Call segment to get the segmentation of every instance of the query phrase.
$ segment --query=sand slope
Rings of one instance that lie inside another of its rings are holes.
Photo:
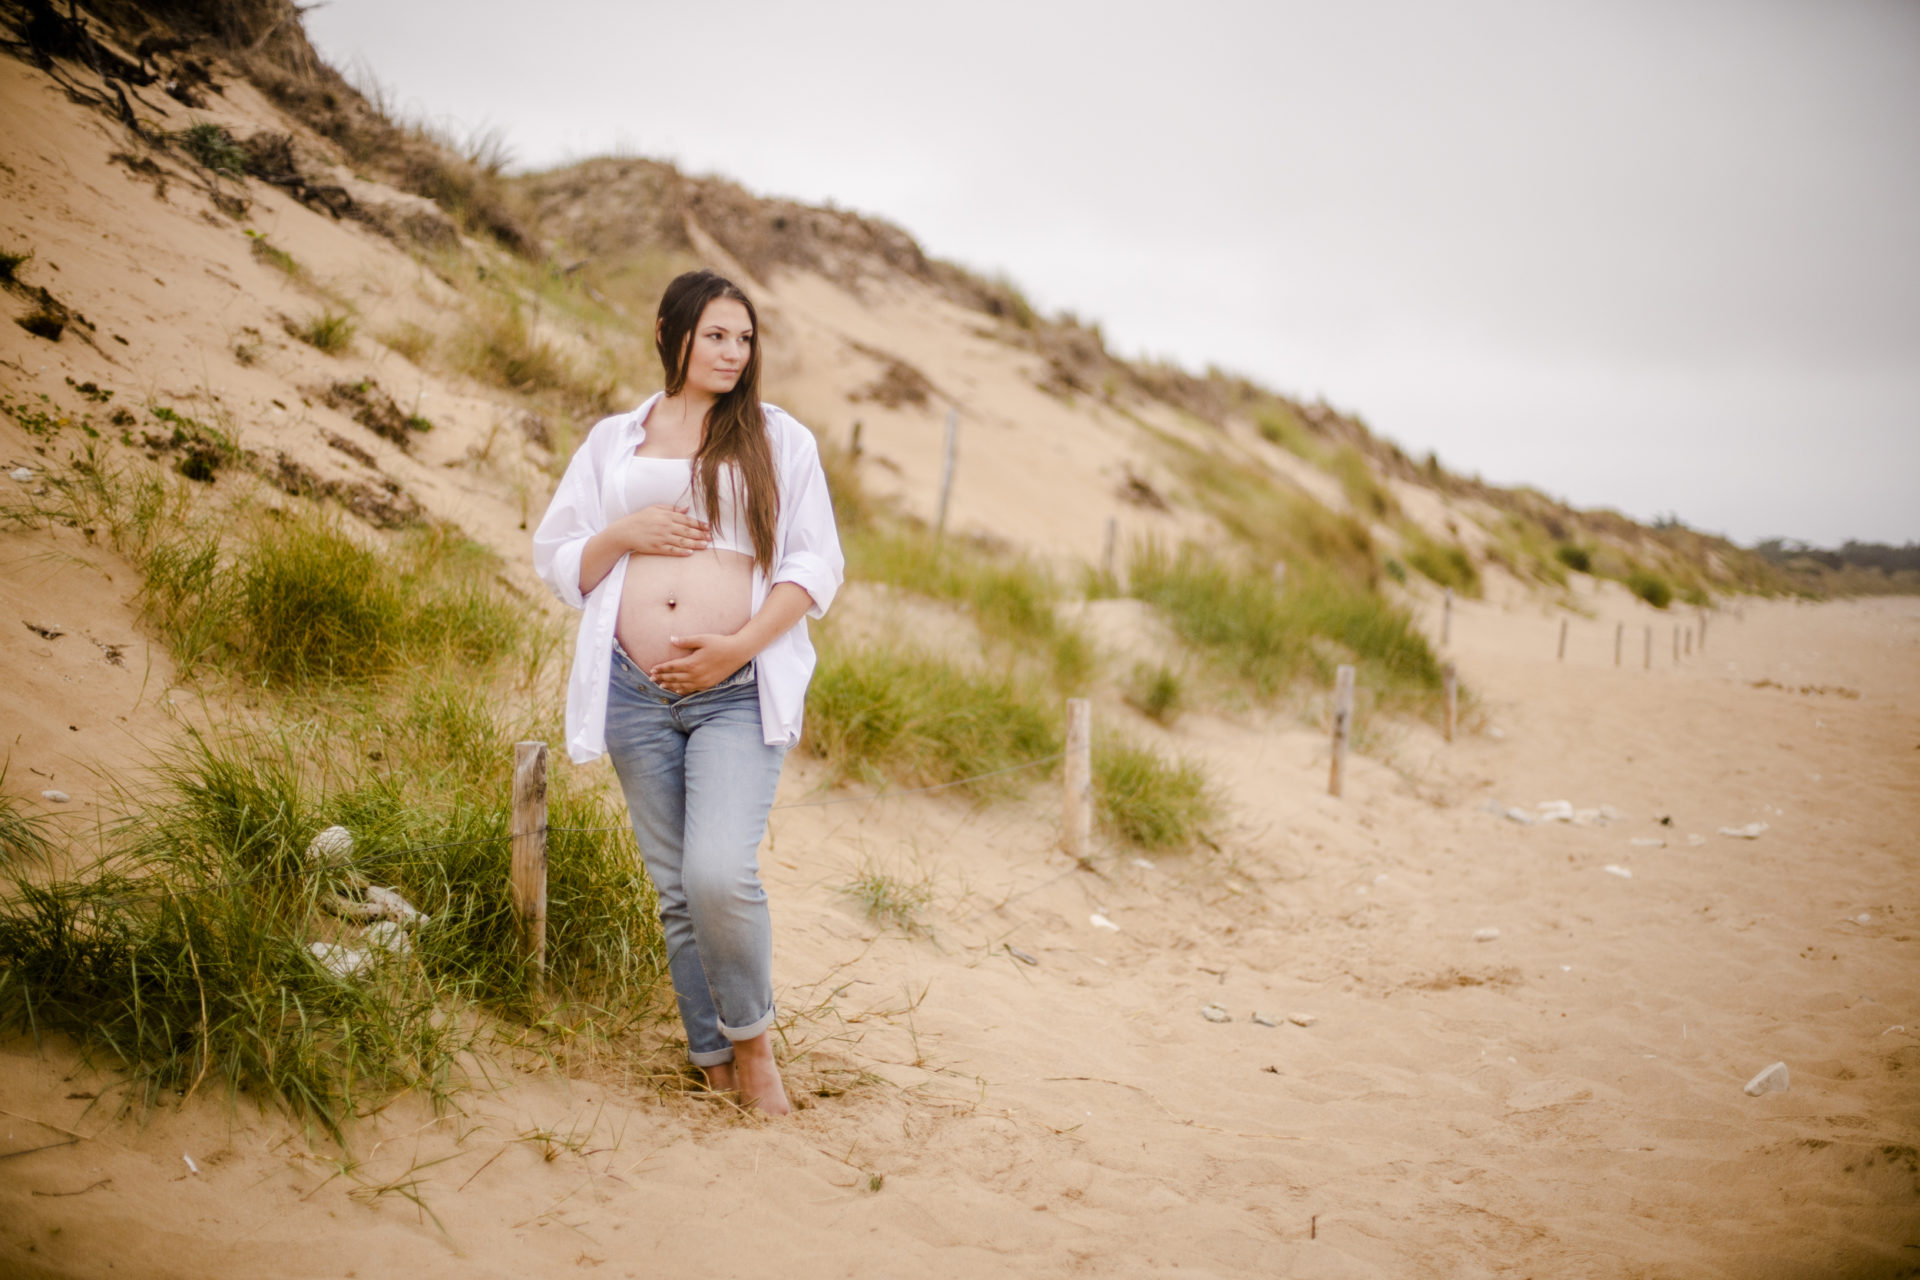
[[[853,803],[795,757],[766,855],[790,1075],[805,1108],[770,1124],[684,1092],[668,1054],[505,1068],[440,1117],[404,1097],[356,1129],[349,1158],[251,1102],[203,1095],[126,1115],[112,1076],[83,1067],[69,1043],[18,1038],[0,1049],[0,1275],[219,1276],[838,1275],[1749,1276],[1911,1275],[1920,1264],[1920,903],[1920,603],[1750,604],[1712,617],[1706,650],[1674,663],[1669,618],[1581,581],[1567,660],[1554,661],[1558,621],[1515,585],[1455,612],[1452,650],[1479,702],[1456,745],[1417,725],[1371,725],[1341,801],[1328,798],[1315,694],[1275,712],[1127,727],[1205,762],[1229,800],[1216,851],[1152,860],[1104,849],[1086,871],[1059,854],[1054,788],[988,807],[950,795]],[[84,378],[225,420],[249,449],[285,451],[329,477],[397,480],[425,506],[520,562],[534,458],[519,452],[511,404],[412,365],[367,332],[343,360],[283,338],[278,323],[320,304],[272,273],[182,174],[165,191],[111,161],[112,133],[14,61],[0,60],[0,106],[8,117],[0,212],[36,252],[36,277],[97,322],[96,342],[49,345],[0,324],[0,378],[15,399]],[[816,277],[789,276],[764,295],[794,337],[771,393],[834,433],[863,418],[875,487],[921,515],[931,511],[946,408],[967,415],[955,527],[1061,560],[1097,556],[1107,516],[1172,537],[1208,528],[1190,509],[1153,514],[1117,496],[1130,471],[1168,489],[1145,428],[1179,435],[1193,424],[1146,406],[1137,419],[1039,392],[1031,358],[973,333],[975,320],[910,284],[855,296]],[[112,778],[172,733],[171,670],[135,624],[127,568],[76,531],[0,534],[0,705],[18,794],[63,786],[86,818]],[[258,190],[252,221],[374,320],[435,322],[459,302],[429,270],[381,238]],[[437,429],[405,455],[302,392],[328,380],[369,376],[425,406]],[[921,932],[877,929],[839,889],[865,861],[936,886]],[[891,410],[847,400],[879,367],[864,346],[913,362],[937,389],[929,405]],[[1559,799],[1624,815],[1606,826],[1517,825],[1499,811]],[[1120,602],[1094,620],[1110,645],[1157,643]],[[273,111],[235,84],[219,118],[262,128]],[[1791,1091],[1749,1099],[1740,1085],[1776,1059],[1790,1065]],[[30,438],[6,425],[8,465],[44,465]],[[885,598],[852,592],[846,627],[872,626]],[[354,440],[374,467],[326,446],[326,431]],[[1615,621],[1629,626],[1626,667],[1611,665]],[[252,365],[232,356],[251,328],[263,342]],[[1653,670],[1638,665],[1645,625],[1657,627]],[[1715,832],[1765,821],[1755,842]],[[1340,502],[1326,476],[1294,476]],[[50,641],[20,622],[64,625]]]

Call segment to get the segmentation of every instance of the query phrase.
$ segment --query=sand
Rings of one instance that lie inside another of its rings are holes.
[[[434,1117],[406,1098],[357,1130],[350,1173],[278,1115],[204,1096],[136,1119],[115,1118],[111,1078],[79,1068],[68,1045],[13,1043],[0,1058],[8,1152],[80,1135],[79,1141],[0,1162],[0,1266],[23,1275],[435,1275],[515,1275],[573,1266],[615,1274],[971,1275],[982,1274],[1801,1276],[1910,1274],[1920,1236],[1920,1005],[1914,904],[1920,692],[1920,601],[1751,605],[1713,618],[1704,655],[1614,670],[1611,621],[1649,612],[1602,595],[1556,663],[1557,623],[1538,612],[1459,606],[1453,644],[1485,720],[1450,748],[1428,730],[1401,727],[1352,764],[1345,798],[1327,798],[1322,738],[1286,719],[1186,717],[1177,737],[1230,791],[1234,821],[1218,852],[1148,860],[1104,850],[1091,874],[1056,851],[1052,787],[986,809],[939,798],[781,809],[764,865],[777,919],[777,970],[795,1084],[827,1089],[786,1122],[748,1118],[601,1063],[578,1080],[533,1071],[464,1097],[459,1114]],[[839,889],[864,858],[937,887],[923,935],[875,928]],[[1563,799],[1624,814],[1606,826],[1519,825],[1484,808]],[[1743,1082],[1774,1060],[1789,1065],[1790,1091],[1749,1098]],[[782,802],[822,799],[797,761]],[[1715,834],[1755,820],[1768,825],[1756,841]]]
[[[774,910],[784,1053],[801,1111],[772,1123],[683,1091],[668,1053],[499,1068],[440,1116],[405,1096],[355,1127],[348,1156],[274,1110],[207,1093],[129,1113],[116,1080],[57,1038],[0,1044],[0,1274],[13,1276],[784,1275],[1767,1276],[1911,1276],[1920,1265],[1920,841],[1920,602],[1731,603],[1690,658],[1671,658],[1675,621],[1578,576],[1566,661],[1554,659],[1560,614],[1496,574],[1487,600],[1456,607],[1450,649],[1473,696],[1457,743],[1408,722],[1364,722],[1342,800],[1329,798],[1316,691],[1264,712],[1187,715],[1163,732],[1102,696],[1100,717],[1204,763],[1227,802],[1215,848],[1151,859],[1103,846],[1085,869],[1060,854],[1056,783],[986,806],[947,794],[854,803],[796,754],[763,862]],[[0,60],[0,106],[9,117],[0,214],[37,252],[32,275],[96,321],[96,341],[47,344],[0,323],[0,376],[14,399],[86,378],[223,422],[252,450],[283,450],[329,477],[397,479],[434,513],[503,551],[520,581],[539,461],[501,396],[413,365],[376,340],[382,324],[443,322],[458,299],[399,247],[257,188],[251,220],[369,319],[353,351],[335,360],[286,339],[278,324],[319,304],[253,258],[241,233],[182,175],[163,192],[111,162],[113,133],[12,60]],[[1037,390],[1037,358],[980,337],[973,318],[921,289],[785,276],[762,295],[791,338],[770,393],[826,431],[864,420],[870,482],[912,512],[932,510],[946,409],[964,414],[954,528],[1067,562],[1098,557],[1109,516],[1130,533],[1205,534],[1204,518],[1125,502],[1130,472],[1171,493],[1141,422]],[[112,811],[112,786],[176,733],[193,700],[138,623],[129,569],[81,532],[0,530],[0,695],[13,793],[66,789],[71,822]],[[370,375],[437,421],[408,456],[323,405],[311,388]],[[921,929],[879,928],[841,889],[864,864],[933,885]],[[856,343],[910,360],[937,389],[929,405],[891,409],[847,398],[880,368]],[[942,611],[855,588],[835,626],[939,631]],[[1165,645],[1131,601],[1094,605],[1088,624],[1116,656]],[[1516,824],[1503,811],[1555,801],[1620,815],[1603,825]],[[247,130],[274,123],[271,108],[236,83],[214,115]],[[1255,440],[1241,445],[1338,505],[1332,482]],[[1789,1066],[1790,1090],[1749,1098],[1741,1085],[1775,1060]],[[5,424],[7,467],[45,465],[32,440]],[[1435,528],[1456,515],[1409,487],[1401,502]],[[321,443],[331,430],[375,456],[377,471]],[[1193,433],[1192,422],[1146,407],[1154,431]],[[1612,665],[1615,622],[1627,625],[1626,665]],[[1435,597],[1410,596],[1437,636]],[[1717,831],[1765,822],[1754,841]]]

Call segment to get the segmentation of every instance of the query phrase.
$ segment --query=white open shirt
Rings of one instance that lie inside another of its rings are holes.
[[[583,596],[578,582],[586,541],[606,527],[608,509],[617,509],[618,465],[645,440],[644,419],[661,396],[656,394],[635,410],[600,420],[574,455],[533,538],[534,569],[564,603],[583,611],[567,695],[566,730],[569,757],[584,764],[603,754],[613,642],[628,556],[623,555],[595,588]],[[763,404],[781,498],[776,530],[775,567],[770,576],[754,565],[751,606],[757,615],[774,582],[793,581],[812,598],[806,617],[822,617],[843,579],[844,562],[814,436],[782,409]],[[816,663],[804,617],[756,656],[756,675],[764,738],[768,745],[791,746],[799,739],[806,690]]]

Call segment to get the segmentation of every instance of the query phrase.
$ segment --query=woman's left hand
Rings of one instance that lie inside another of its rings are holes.
[[[709,634],[668,638],[675,647],[690,650],[686,655],[661,662],[647,673],[650,679],[668,692],[680,695],[695,693],[713,687],[746,664],[753,656],[735,636]]]

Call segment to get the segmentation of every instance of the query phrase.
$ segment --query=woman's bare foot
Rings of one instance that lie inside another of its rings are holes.
[[[703,1072],[708,1090],[715,1093],[732,1093],[738,1089],[738,1078],[734,1063],[728,1062],[698,1068]]]
[[[743,1108],[756,1109],[769,1116],[783,1116],[791,1113],[791,1108],[772,1049],[770,1033],[764,1033],[752,1039],[734,1042],[735,1058],[733,1065]]]

